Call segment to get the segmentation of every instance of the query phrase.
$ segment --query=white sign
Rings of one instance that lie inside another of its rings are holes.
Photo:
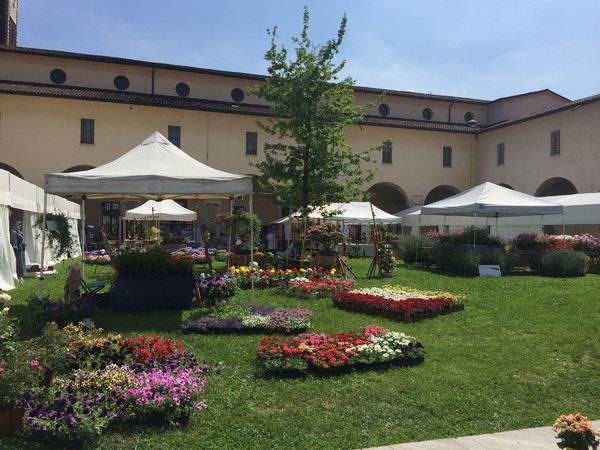
[[[479,276],[482,277],[501,277],[501,273],[500,266],[498,265],[480,265],[478,266],[479,270]]]

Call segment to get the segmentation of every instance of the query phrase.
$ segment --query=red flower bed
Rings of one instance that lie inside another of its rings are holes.
[[[121,348],[130,350],[133,356],[132,357],[133,362],[139,363],[143,363],[150,358],[158,358],[184,352],[182,344],[179,340],[174,343],[166,339],[160,339],[161,335],[153,335],[149,337],[142,337],[136,336],[132,338],[127,338],[122,341],[119,341],[118,344]]]
[[[426,353],[421,343],[409,336],[378,327],[373,326],[363,328],[363,334],[333,333],[329,335],[312,333],[305,333],[288,339],[275,337],[263,338],[258,349],[259,362],[268,370],[293,370],[306,371],[311,368],[327,370],[347,368],[358,365],[372,365],[378,363],[413,363],[421,361]]]
[[[340,293],[332,295],[333,304],[337,307],[343,309],[355,310],[369,314],[379,315],[401,321],[410,322],[432,317],[464,309],[464,305],[452,299],[446,298],[433,298],[429,299],[415,298],[411,298],[404,300],[396,300],[374,295],[354,293],[349,292],[347,293]]]

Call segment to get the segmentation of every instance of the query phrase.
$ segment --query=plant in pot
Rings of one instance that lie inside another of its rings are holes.
[[[46,227],[45,231],[48,244],[54,251],[55,258],[60,259],[64,256],[69,256],[69,254],[73,249],[74,243],[72,239],[68,218],[63,214],[46,214]],[[43,226],[43,215],[39,214],[34,225],[41,231]]]
[[[44,375],[44,368],[36,358],[35,353],[31,351],[25,343],[21,342],[15,352],[4,356],[0,363],[0,435],[15,432],[23,429],[23,412],[24,394],[30,390],[39,388],[42,382]]]
[[[313,225],[309,228],[307,237],[317,244],[322,252],[333,252],[333,251],[338,243],[344,242],[345,236],[343,232],[339,230],[338,226],[331,222],[324,222],[324,223]]]
[[[393,254],[393,249],[391,245],[382,243],[379,246],[378,250],[379,254],[380,266],[383,273],[385,277],[391,277],[396,268],[397,264],[396,260]]]
[[[236,240],[241,241],[240,248],[245,252],[249,253],[251,246],[251,241],[253,241],[255,245],[258,244],[259,240],[261,225],[260,220],[256,214],[251,214],[245,211],[239,211],[230,215],[220,214],[215,217],[215,222],[226,226],[229,234]]]
[[[592,423],[586,417],[578,413],[575,415],[571,414],[567,416],[563,415],[556,420],[552,427],[557,434],[557,438],[561,440],[556,445],[562,449],[569,449],[586,450],[590,448],[597,450],[599,442],[596,436],[600,436],[600,430],[592,431]]]

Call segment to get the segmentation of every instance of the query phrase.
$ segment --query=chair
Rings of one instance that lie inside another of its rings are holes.
[[[85,283],[82,279],[81,285],[81,289],[82,288],[85,294],[96,294],[106,286],[106,282]]]

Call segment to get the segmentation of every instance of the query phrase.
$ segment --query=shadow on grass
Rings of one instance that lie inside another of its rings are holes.
[[[396,361],[373,363],[369,364],[365,363],[356,364],[346,367],[336,367],[327,369],[311,367],[303,371],[295,369],[284,369],[272,371],[268,371],[257,363],[257,377],[266,380],[272,381],[280,379],[306,379],[311,378],[327,379],[349,374],[359,374],[367,372],[373,372],[381,374],[398,367],[413,367],[424,363],[424,356],[410,361]]]

